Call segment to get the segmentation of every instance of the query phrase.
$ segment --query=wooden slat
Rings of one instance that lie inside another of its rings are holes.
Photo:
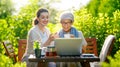
[[[85,52],[82,53],[92,53],[96,55],[97,57],[98,55],[97,47],[96,38],[85,38],[87,42],[87,46],[84,48],[82,49],[85,49]]]
[[[21,61],[26,49],[27,41],[26,39],[20,39],[18,42],[18,61]]]

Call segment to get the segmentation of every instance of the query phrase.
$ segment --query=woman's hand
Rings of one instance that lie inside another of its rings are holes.
[[[50,34],[48,40],[44,43],[44,47],[49,46],[51,42],[55,39],[53,35],[54,34]]]
[[[51,41],[52,41],[56,38],[59,38],[59,35],[56,33],[52,34],[50,34],[49,39]]]
[[[53,34],[50,34],[48,40],[53,41],[55,39]]]
[[[57,38],[59,38],[59,36],[57,32],[54,34],[54,39]]]
[[[48,40],[44,43],[44,47],[48,46],[48,44],[49,46],[51,42],[55,40],[54,39],[59,37],[57,33],[53,34],[50,34]]]

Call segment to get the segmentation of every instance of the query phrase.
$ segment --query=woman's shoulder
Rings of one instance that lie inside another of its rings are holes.
[[[39,29],[37,25],[33,26],[29,31],[39,30],[37,29]]]
[[[82,34],[82,31],[78,31],[79,34]]]
[[[37,26],[33,26],[28,32],[28,34],[32,33],[36,31],[38,31],[37,28]]]
[[[83,35],[82,31],[78,31],[79,35],[79,37],[83,37]]]

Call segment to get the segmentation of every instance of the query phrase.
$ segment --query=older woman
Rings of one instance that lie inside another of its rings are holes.
[[[70,34],[70,37],[81,38],[82,38],[82,45],[80,49],[81,54],[82,52],[82,47],[86,45],[87,45],[87,43],[82,33],[82,31],[78,31],[77,29],[72,26],[74,21],[74,17],[72,13],[68,12],[63,12],[65,13],[62,13],[60,18],[60,22],[62,26],[62,28],[59,32],[59,37],[61,38],[65,38],[66,33],[67,34]],[[81,65],[78,66],[78,64],[73,63],[75,67],[78,67]],[[68,64],[66,64],[69,66],[72,66]],[[72,64],[71,62],[70,64]],[[64,64],[64,63],[63,62],[63,64]]]

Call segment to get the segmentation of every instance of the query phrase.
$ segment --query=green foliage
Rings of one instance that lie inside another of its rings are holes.
[[[40,46],[38,41],[34,41],[34,48],[36,49],[40,49]]]
[[[13,64],[13,61],[8,57],[4,55],[0,54],[0,67],[26,67],[26,63],[22,63],[16,62],[18,63]]]
[[[14,63],[12,67],[26,67],[26,63],[25,62],[19,63],[21,62],[17,62],[15,65]]]
[[[104,62],[102,63],[102,67],[120,67],[120,50],[118,51],[117,52],[114,56],[114,58],[110,57],[108,57],[108,58],[110,62],[108,63]]]
[[[119,44],[120,42],[120,34],[119,36],[120,30],[119,31],[120,27],[120,22],[119,24],[120,20],[120,11],[118,10],[117,10],[114,12],[113,13],[114,16],[113,17],[109,17],[107,13],[105,14],[101,13],[100,12],[98,17],[94,17],[90,14],[92,13],[89,13],[87,9],[82,9],[74,12],[75,16],[75,20],[74,25],[77,29],[82,31],[85,37],[93,37],[97,38],[97,42],[98,52],[100,52],[102,46],[105,39],[105,37],[106,37],[111,34],[115,35],[116,37],[115,43],[114,46],[112,53],[113,56],[118,49],[119,47],[118,43]]]
[[[115,10],[120,9],[120,0],[101,0],[100,3],[100,5],[98,9],[98,12],[103,13],[108,13],[109,16],[113,16],[113,14],[112,14]]]
[[[0,0],[0,18],[4,19],[5,18],[9,16],[10,15],[12,15],[12,12],[16,10],[13,8],[13,5],[12,0]]]
[[[55,24],[51,23],[49,23],[47,27],[50,29],[51,33],[53,33],[53,34],[59,31],[61,27],[61,24],[59,23]]]
[[[118,0],[107,0],[103,2],[103,0],[91,0],[90,4],[88,5],[87,9],[81,8],[83,9],[77,10],[74,12],[75,20],[74,25],[77,29],[82,31],[85,37],[93,37],[97,38],[98,53],[99,52],[100,52],[102,46],[106,36],[107,36],[110,34],[112,34],[116,36],[116,38],[114,46],[112,53],[113,56],[119,48],[120,38],[120,34],[119,36],[120,30],[120,16],[119,5],[120,1]],[[50,12],[50,20],[51,20],[47,27],[49,28],[52,33],[55,33],[59,31],[61,27],[61,24],[59,23],[57,23],[58,18],[56,18],[56,14],[60,12],[56,12],[55,9],[53,9],[48,5],[52,2],[48,3],[44,3],[44,0],[30,0],[29,4],[28,4],[20,9],[20,12],[16,15],[12,15],[13,8],[11,2],[11,0],[1,0],[0,3],[0,36],[0,41],[6,40],[10,40],[13,44],[15,49],[16,55],[18,51],[18,39],[25,39],[27,38],[27,34],[29,30],[32,26],[32,22],[36,15],[35,14],[38,9],[42,7],[45,8],[47,8]],[[4,65],[0,67],[4,67],[5,63],[7,66],[7,64],[12,65],[12,61],[8,60],[8,58],[7,58],[3,56],[3,57],[0,58],[0,60],[2,59],[0,62],[0,65]],[[1,43],[0,44],[0,53],[4,54],[5,52]],[[16,64],[17,67],[21,65],[18,64],[20,63]],[[25,65],[23,64],[24,65],[20,67],[22,67]],[[3,59],[4,57],[6,59]],[[6,2],[8,1],[9,3]],[[111,4],[114,3],[116,4]],[[8,61],[6,62],[7,59]],[[111,15],[112,13],[112,17]],[[117,9],[119,10],[116,10]]]
[[[92,13],[93,16],[97,16],[98,10],[98,8],[100,4],[100,0],[91,0],[89,4],[86,6],[88,10]]]
[[[118,8],[120,11],[120,0],[91,0],[89,4],[87,5],[87,9],[91,12],[93,16],[98,16],[99,13],[107,13],[109,17],[110,16],[114,16],[113,15],[112,13],[115,12]]]
[[[11,67],[12,65],[12,61],[13,60],[9,59],[10,58],[5,56],[1,54],[0,54],[0,67]]]

